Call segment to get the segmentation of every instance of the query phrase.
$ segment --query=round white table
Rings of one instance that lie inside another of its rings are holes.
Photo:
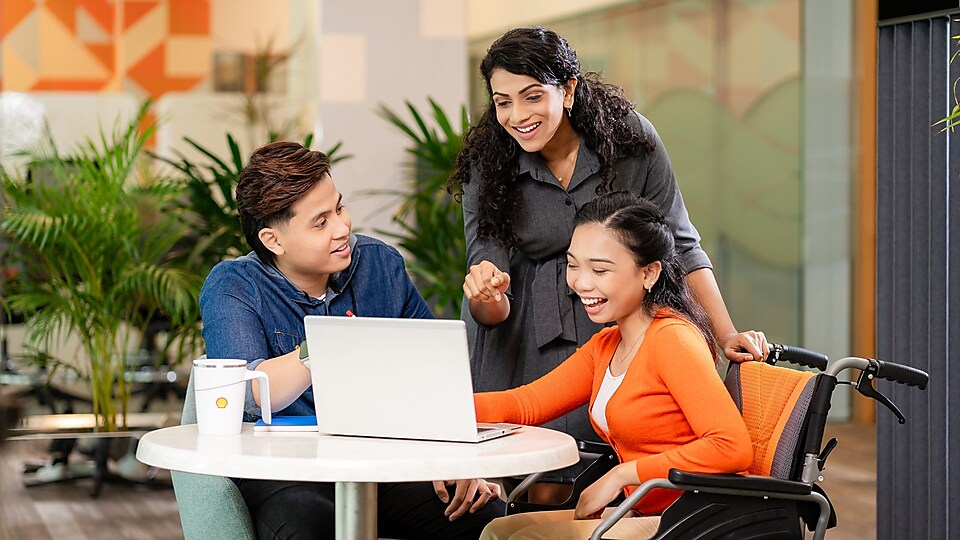
[[[336,482],[336,538],[375,539],[377,518],[376,495],[378,482],[400,482],[503,477],[557,469],[574,464],[580,459],[574,438],[563,433],[536,427],[525,427],[504,437],[479,443],[463,443],[329,436],[316,433],[254,432],[251,424],[245,424],[239,436],[199,436],[195,424],[158,429],[147,434],[140,440],[136,458],[147,465],[178,471],[239,478],[303,481]]]

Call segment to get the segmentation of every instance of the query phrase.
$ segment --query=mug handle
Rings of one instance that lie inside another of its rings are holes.
[[[272,420],[271,403],[269,389],[269,378],[265,372],[253,370],[245,370],[244,381],[255,379],[262,379],[259,384],[261,411],[261,416],[265,424],[271,424]]]

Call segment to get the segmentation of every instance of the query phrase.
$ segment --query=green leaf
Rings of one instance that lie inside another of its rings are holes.
[[[434,99],[428,99],[435,127],[427,124],[424,115],[410,102],[405,102],[411,121],[404,120],[383,104],[378,109],[378,114],[406,135],[409,144],[405,149],[411,160],[402,165],[407,173],[404,185],[396,188],[364,191],[363,196],[385,198],[384,208],[394,204],[397,209],[392,219],[398,231],[376,229],[376,233],[391,239],[405,252],[408,270],[421,293],[438,316],[458,317],[462,298],[462,283],[466,262],[462,207],[445,189],[447,180],[456,167],[456,159],[463,145],[463,136],[469,125],[466,107],[461,107],[459,129],[454,128],[450,118]]]

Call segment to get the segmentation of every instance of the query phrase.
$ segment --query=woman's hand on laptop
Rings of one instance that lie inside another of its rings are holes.
[[[468,480],[446,481],[433,481],[433,488],[442,502],[449,504],[444,513],[452,521],[468,512],[473,513],[480,509],[489,501],[500,497],[500,485],[481,479],[470,479]],[[456,488],[452,499],[450,498],[447,487],[455,484]]]

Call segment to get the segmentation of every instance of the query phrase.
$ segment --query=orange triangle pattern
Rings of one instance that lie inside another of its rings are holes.
[[[137,80],[153,77],[162,72],[165,62],[165,44],[160,43],[152,51],[143,56],[139,62],[129,68],[128,75]]]
[[[196,86],[203,79],[199,77],[169,77],[164,74],[165,58],[165,44],[160,44],[137,63],[129,69],[127,75],[129,79],[136,83],[148,94],[153,97],[158,97],[168,92],[189,90]]]
[[[63,30],[76,36],[78,28],[77,17],[81,9],[110,39],[111,43],[73,43],[89,52],[89,57],[103,66],[111,76],[79,79],[60,75],[39,73],[39,78],[24,82],[23,86],[35,90],[93,91],[106,89],[113,81],[126,80],[141,88],[149,96],[158,97],[167,92],[191,90],[203,81],[203,77],[169,77],[166,72],[166,49],[163,43],[159,44],[125,73],[116,73],[117,33],[115,26],[118,16],[122,16],[123,32],[160,6],[169,6],[168,35],[209,36],[211,24],[210,0],[48,0],[44,2],[37,0],[0,0],[0,38],[8,34],[32,14],[44,13],[63,24]],[[4,82],[11,85],[17,81],[0,79],[0,89]],[[37,36],[38,46],[42,36]]]
[[[138,127],[139,133],[144,134],[150,129],[156,127],[157,123],[157,117],[155,112],[151,109],[144,114]],[[146,149],[156,150],[156,130],[154,130],[150,135],[145,142]]]
[[[113,4],[104,0],[79,0],[80,4],[80,8],[90,15],[92,19],[98,23],[105,33],[113,35],[114,13],[115,8]]]
[[[123,24],[124,31],[128,30],[140,19],[158,6],[159,2],[155,0],[140,2],[133,2],[125,1],[123,15],[124,19]]]
[[[31,0],[6,0],[0,3],[0,38],[2,38],[23,21],[36,8],[35,3]]]
[[[94,91],[103,89],[109,80],[92,80],[70,79],[41,79],[31,86],[31,91],[43,91],[48,90],[65,91]]]
[[[86,44],[84,45],[102,64],[106,69],[112,72],[115,70],[115,66],[114,62],[115,58],[114,53],[116,45],[112,44]]]
[[[77,0],[59,0],[52,2],[47,2],[43,4],[43,8],[50,12],[53,16],[60,20],[71,32],[76,32],[76,20]]]
[[[169,31],[171,35],[207,35],[210,30],[210,6],[208,0],[169,0]]]

